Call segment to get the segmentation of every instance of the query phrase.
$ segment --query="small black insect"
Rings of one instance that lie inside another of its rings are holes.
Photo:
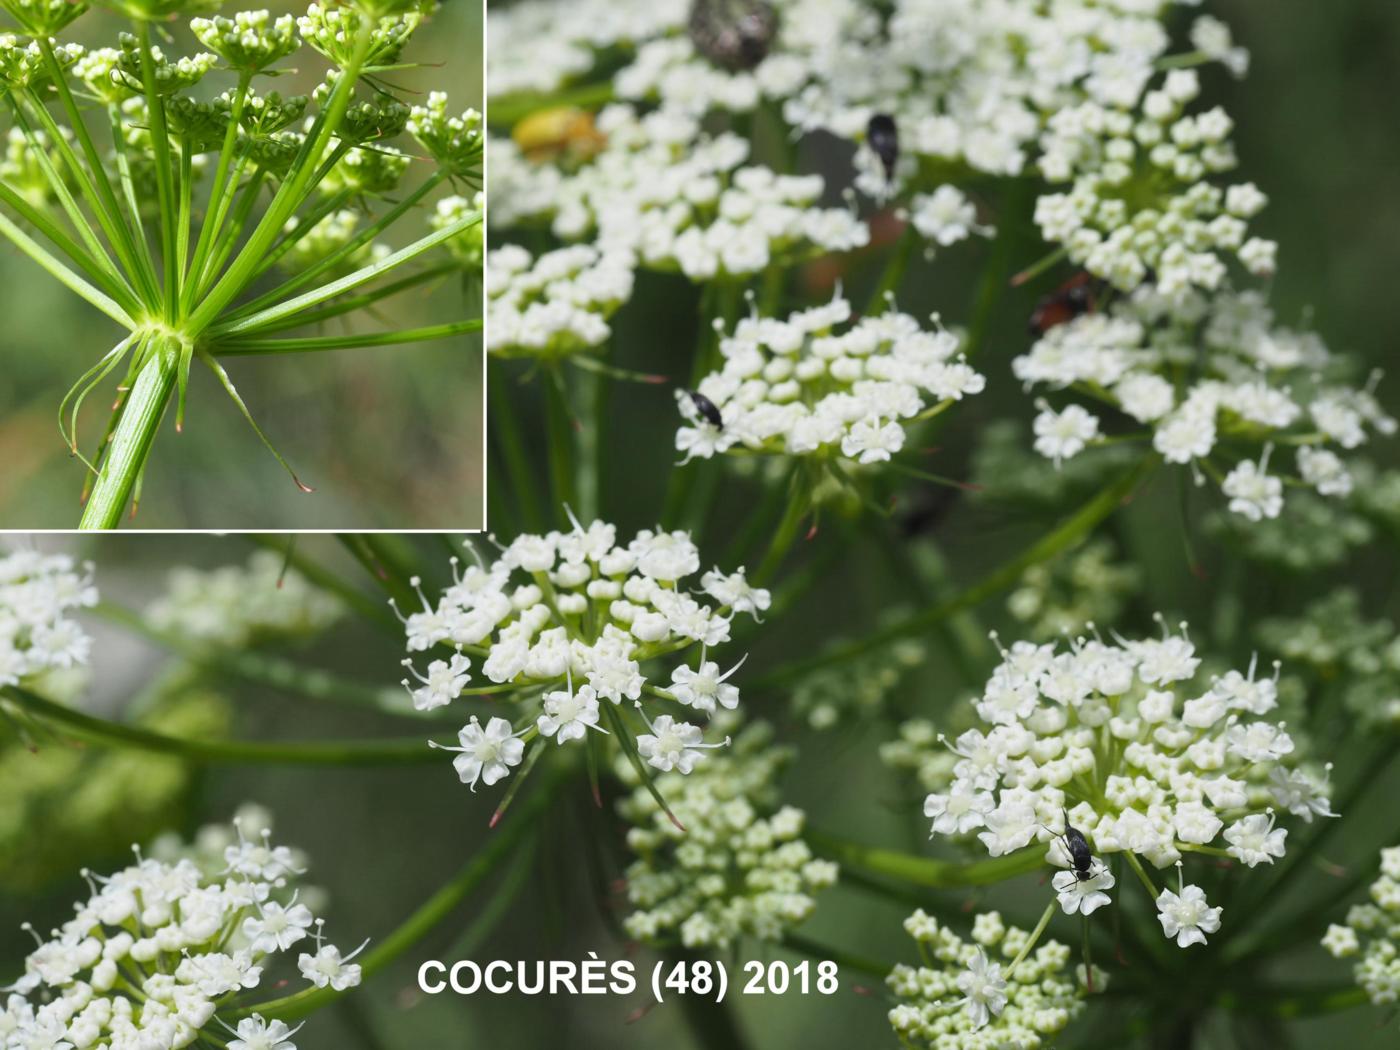
[[[1081,882],[1088,882],[1099,873],[1093,870],[1094,859],[1089,845],[1083,833],[1069,824],[1066,812],[1065,817],[1065,830],[1061,837],[1071,860],[1071,866],[1077,880]]]
[[[712,400],[697,391],[686,390],[686,394],[699,414],[709,423],[717,428],[723,428],[723,418],[719,409]]]
[[[867,128],[867,141],[882,163],[888,182],[893,182],[895,167],[899,153],[898,129],[894,118],[888,114],[878,113],[870,117]]]
[[[754,69],[767,55],[778,28],[777,12],[766,0],[694,0],[689,14],[688,33],[697,50],[717,66],[736,72]]]

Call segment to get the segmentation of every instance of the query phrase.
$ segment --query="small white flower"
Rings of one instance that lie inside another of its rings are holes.
[[[1099,420],[1079,405],[1071,404],[1058,414],[1041,401],[1041,411],[1034,420],[1035,450],[1042,455],[1053,460],[1058,468],[1061,462],[1076,455],[1099,435]]]
[[[999,965],[989,961],[984,950],[979,949],[964,971],[957,978],[958,989],[964,994],[963,1005],[978,1030],[988,1024],[991,1016],[1000,1015],[1007,1005],[1007,982]]]
[[[647,721],[652,733],[639,735],[636,739],[638,753],[652,766],[664,772],[675,770],[687,775],[704,756],[704,749],[724,747],[729,744],[729,738],[718,744],[704,744],[701,728],[689,723],[678,722],[668,715],[661,715],[653,722]]]
[[[1105,867],[1089,879],[1081,880],[1075,871],[1059,871],[1052,877],[1052,885],[1058,895],[1058,901],[1064,913],[1068,915],[1079,913],[1087,916],[1100,907],[1111,902],[1107,890],[1114,888],[1115,879],[1111,871]]]
[[[923,237],[934,241],[941,246],[947,247],[965,239],[972,233],[985,232],[976,224],[976,208],[963,192],[953,185],[940,185],[932,194],[916,194],[912,199],[909,220]]]
[[[471,665],[470,659],[457,652],[448,661],[436,660],[429,664],[426,675],[420,675],[413,667],[411,660],[405,660],[404,664],[421,684],[419,688],[409,688],[414,708],[421,711],[432,710],[446,705],[459,696],[470,680],[468,672]],[[410,684],[406,679],[403,684],[408,688]]]
[[[305,905],[297,904],[285,907],[273,900],[259,906],[259,916],[245,919],[242,926],[242,934],[250,943],[250,949],[255,952],[268,953],[286,950],[307,936],[307,931],[314,921],[313,915]]]
[[[721,675],[718,663],[705,660],[703,650],[699,669],[693,669],[683,665],[677,667],[672,674],[671,692],[680,703],[711,714],[719,707],[732,710],[738,706],[739,692],[738,687],[728,684],[727,680],[742,667],[745,657]]]
[[[715,569],[704,574],[701,579],[701,586],[704,592],[735,612],[755,614],[767,610],[771,603],[771,592],[765,589],[752,587],[747,580],[744,567],[741,566],[735,573],[726,575]]]
[[[902,449],[905,438],[904,429],[895,421],[882,423],[878,417],[871,417],[854,422],[841,443],[842,454],[863,464],[888,461],[894,453]]]
[[[1325,776],[1314,776],[1304,769],[1285,770],[1277,767],[1271,771],[1269,785],[1276,805],[1310,823],[1314,816],[1331,817],[1339,816],[1330,809],[1329,791]]]
[[[1251,763],[1272,761],[1292,752],[1295,748],[1292,739],[1281,727],[1265,722],[1251,722],[1245,725],[1233,725],[1227,731],[1225,737],[1227,746],[1232,753]]]
[[[483,730],[476,716],[472,716],[468,725],[459,732],[459,746],[442,745],[429,741],[431,746],[439,749],[460,752],[453,762],[462,783],[469,784],[474,791],[479,780],[491,786],[508,775],[511,767],[518,765],[523,757],[524,745],[505,718],[492,717]]]
[[[1221,907],[1210,908],[1204,891],[1196,885],[1181,885],[1179,880],[1179,891],[1175,893],[1165,888],[1161,891],[1156,900],[1158,917],[1166,937],[1176,939],[1178,946],[1184,948],[1194,944],[1207,944],[1206,934],[1214,934],[1220,927]]]
[[[1356,930],[1349,926],[1334,924],[1329,924],[1326,933],[1321,941],[1322,946],[1336,958],[1345,958],[1357,954],[1360,950],[1360,940]]]
[[[605,733],[597,724],[600,716],[599,702],[593,687],[583,685],[575,689],[547,692],[543,699],[544,714],[539,716],[536,724],[542,737],[552,738],[561,745],[571,740],[581,740],[589,727]]]
[[[1258,465],[1251,461],[1242,461],[1227,475],[1222,484],[1222,490],[1230,501],[1228,506],[1230,511],[1241,515],[1251,521],[1278,517],[1283,507],[1283,481],[1266,473],[1270,447],[1267,445]]]
[[[351,964],[369,942],[367,941],[348,956],[342,957],[338,948],[333,945],[325,945],[319,948],[315,955],[303,953],[298,957],[298,966],[302,976],[318,988],[329,987],[336,991],[342,991],[359,985],[361,981],[361,966]]]
[[[239,1021],[236,1032],[236,1037],[228,1042],[228,1050],[296,1050],[295,1045],[290,1040],[301,1028],[304,1024],[292,1029],[279,1019],[268,1023],[258,1013]]]
[[[1353,479],[1340,458],[1329,450],[1306,446],[1298,450],[1297,462],[1304,482],[1312,486],[1322,495],[1344,498],[1352,493]]]
[[[1252,814],[1241,819],[1225,830],[1224,837],[1230,844],[1226,852],[1251,868],[1261,863],[1273,863],[1273,859],[1283,857],[1286,850],[1285,841],[1288,829],[1274,828],[1275,818],[1272,810],[1267,814]]]
[[[932,820],[932,833],[945,834],[966,834],[985,824],[987,815],[995,808],[995,799],[991,792],[977,790],[972,782],[959,780],[954,782],[946,794],[932,793],[927,796],[924,805],[924,815]]]

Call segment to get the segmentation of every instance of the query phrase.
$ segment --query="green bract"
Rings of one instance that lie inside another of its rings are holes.
[[[481,151],[479,120],[449,122],[439,93],[432,94],[431,162],[415,166],[412,186],[400,187],[410,168],[409,154],[389,144],[405,130],[414,111],[370,74],[394,62],[434,4],[353,6],[313,4],[301,20],[257,11],[189,19],[189,29],[209,50],[181,56],[156,43],[150,22],[217,9],[218,3],[126,0],[109,4],[134,22],[111,46],[88,51],[46,35],[81,12],[81,5],[5,0],[5,6],[24,27],[44,29],[32,40],[0,35],[0,81],[13,103],[7,158],[0,170],[0,234],[126,332],[76,383],[58,409],[67,447],[91,470],[82,525],[111,528],[135,497],[159,422],[173,401],[177,428],[182,427],[189,372],[195,359],[207,365],[248,421],[253,422],[219,357],[413,342],[475,330],[480,322],[465,319],[401,332],[287,338],[289,329],[351,314],[456,266],[458,238],[480,223],[480,211],[434,211],[433,193],[446,181],[473,176]],[[334,64],[311,97],[255,93],[252,83],[301,47],[297,31]],[[119,388],[105,433],[85,455],[78,436],[80,412],[89,395],[110,380]],[[388,237],[412,223],[419,232],[390,247]],[[420,264],[431,251],[444,258],[437,266]]]

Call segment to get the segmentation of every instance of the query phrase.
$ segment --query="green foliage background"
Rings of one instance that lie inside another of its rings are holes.
[[[480,336],[474,335],[424,344],[242,359],[228,368],[256,419],[315,494],[302,495],[260,443],[207,369],[194,369],[185,432],[176,435],[171,412],[156,442],[135,527],[152,529],[325,528],[472,528],[482,523],[482,409]],[[6,243],[0,249],[0,506],[0,528],[71,528],[77,523],[84,467],[69,456],[56,426],[58,404],[68,387],[114,343],[113,325]],[[463,0],[447,0],[437,17],[417,35],[407,57],[423,65],[394,73],[391,80],[411,102],[436,89],[448,91],[453,105],[482,107],[482,6]],[[397,327],[411,327],[480,314],[480,291],[453,283],[393,300],[383,314]],[[109,47],[124,24],[116,17],[94,10],[75,24],[78,42]],[[267,86],[287,94],[315,87],[321,59],[306,47],[292,59],[303,71]],[[110,385],[90,401],[83,432],[89,444],[100,435]],[[427,227],[412,215],[393,241],[400,248]],[[305,4],[271,0],[227,8],[266,6],[276,13],[305,11]],[[233,84],[228,74],[213,74],[205,84],[220,91]],[[198,43],[182,31],[175,53],[193,53]],[[379,331],[382,322],[361,317],[351,323]],[[339,320],[324,325],[327,335],[343,332]]]

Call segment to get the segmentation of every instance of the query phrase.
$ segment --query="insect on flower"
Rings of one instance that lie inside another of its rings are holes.
[[[1088,882],[1099,873],[1093,870],[1094,860],[1091,849],[1083,833],[1070,824],[1066,812],[1064,833],[1060,837],[1070,859],[1072,869],[1076,879],[1081,882]]]
[[[1086,271],[1080,271],[1038,301],[1030,317],[1029,328],[1031,336],[1040,337],[1056,326],[1064,324],[1096,309],[1103,283]]]
[[[567,165],[576,165],[587,161],[602,151],[607,144],[607,136],[598,129],[592,113],[574,106],[555,106],[535,112],[523,119],[512,129],[511,137],[526,157],[535,162],[561,162]]]
[[[708,423],[717,428],[723,428],[724,424],[723,418],[720,410],[711,399],[695,390],[686,390],[685,393],[696,411]]]
[[[899,153],[898,129],[894,117],[883,113],[876,113],[870,117],[867,127],[867,141],[871,149],[880,159],[888,182],[893,183],[895,168]]]
[[[777,33],[778,21],[775,9],[763,0],[695,0],[688,21],[689,36],[696,49],[715,64],[732,71],[750,70],[760,64],[767,55]]]

